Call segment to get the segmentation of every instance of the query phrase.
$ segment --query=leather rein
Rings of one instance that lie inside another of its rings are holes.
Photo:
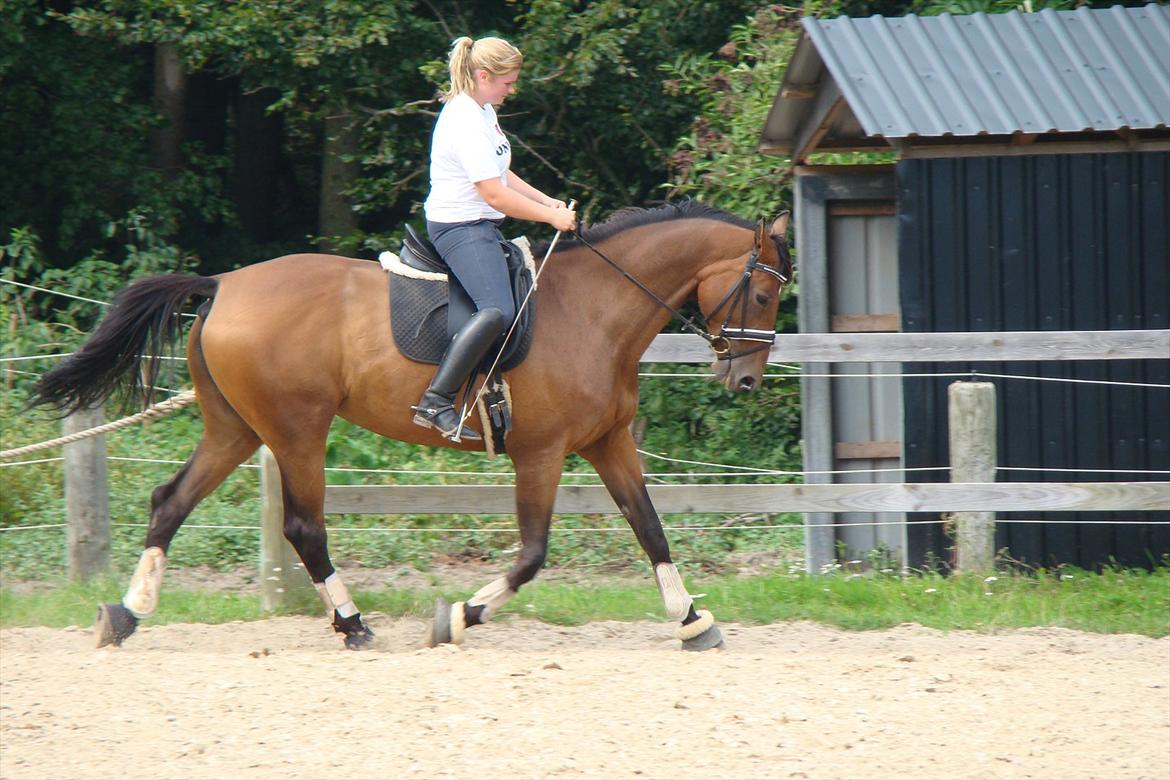
[[[728,326],[732,315],[738,304],[742,323],[746,318],[751,277],[754,272],[759,271],[775,277],[783,288],[790,280],[777,270],[759,262],[760,247],[754,245],[739,280],[728,291],[708,316],[712,318],[726,305],[728,310],[716,336],[664,300],[583,237],[579,228],[574,232],[575,238],[622,275],[662,308],[666,310],[688,330],[706,341],[719,360],[733,360],[771,347],[775,343],[775,330],[762,330]],[[732,341],[744,341],[759,342],[754,346],[740,352],[732,352]]]

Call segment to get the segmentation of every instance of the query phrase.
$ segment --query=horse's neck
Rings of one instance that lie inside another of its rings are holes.
[[[553,256],[551,287],[566,319],[601,335],[604,344],[610,345],[615,356],[635,354],[639,357],[671,317],[670,313],[586,246],[580,245]],[[629,230],[595,246],[615,263],[677,310],[693,294],[704,266],[711,261],[712,251],[702,234],[681,224],[646,226]]]

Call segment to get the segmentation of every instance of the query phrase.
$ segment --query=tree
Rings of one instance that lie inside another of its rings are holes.
[[[667,191],[672,197],[684,195],[694,196],[733,212],[764,218],[791,206],[791,172],[788,159],[758,152],[759,136],[800,33],[799,17],[814,9],[807,6],[802,9],[775,6],[759,10],[745,22],[734,27],[726,43],[714,53],[683,53],[662,67],[670,92],[694,96],[700,107],[689,131],[676,144],[670,159],[670,178]]]

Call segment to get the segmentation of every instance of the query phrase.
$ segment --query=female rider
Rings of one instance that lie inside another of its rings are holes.
[[[453,337],[429,386],[414,409],[414,423],[437,429],[444,437],[454,440],[461,420],[453,405],[456,393],[496,339],[506,331],[516,315],[499,228],[505,216],[549,224],[562,232],[575,228],[575,214],[564,202],[546,195],[510,171],[511,146],[499,126],[494,108],[514,92],[523,58],[519,50],[501,38],[460,38],[454,42],[449,58],[451,84],[434,129],[430,159],[430,193],[423,205],[430,239],[476,305],[476,311]],[[478,433],[464,428],[461,438],[481,439]]]

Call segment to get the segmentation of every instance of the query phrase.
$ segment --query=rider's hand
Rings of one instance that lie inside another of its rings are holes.
[[[566,208],[554,208],[549,223],[559,231],[566,232],[572,231],[576,226],[576,219],[575,210]]]
[[[549,198],[545,205],[549,206],[550,208],[557,209],[563,209],[568,207],[565,201],[551,198]]]

